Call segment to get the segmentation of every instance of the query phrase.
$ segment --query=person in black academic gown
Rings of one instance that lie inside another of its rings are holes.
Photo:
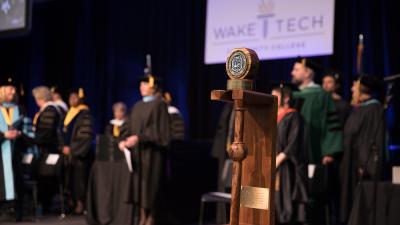
[[[64,120],[64,141],[63,154],[68,159],[67,172],[67,181],[68,179],[67,187],[71,193],[72,200],[75,207],[75,214],[82,214],[84,211],[84,205],[87,188],[89,163],[93,137],[94,137],[93,124],[93,120],[88,106],[84,104],[84,96],[83,89],[79,88],[78,90],[74,90],[70,93],[69,100],[70,108]]]
[[[140,216],[139,225],[152,225],[158,223],[159,215],[159,210],[162,202],[163,194],[163,187],[165,176],[165,157],[167,148],[170,142],[170,117],[168,113],[168,107],[163,99],[155,96],[155,94],[160,84],[158,79],[149,74],[140,81],[140,90],[143,100],[136,103],[131,112],[130,120],[131,136],[125,140],[120,142],[119,147],[122,150],[126,148],[131,148],[135,165],[134,172],[134,184],[133,195],[134,202],[140,207]]]
[[[276,186],[277,190],[275,199],[276,207],[276,218],[277,224],[306,224],[306,208],[308,200],[307,191],[307,165],[306,161],[307,157],[307,152],[305,148],[305,142],[304,123],[300,114],[296,109],[292,108],[291,99],[292,93],[290,88],[286,87],[281,84],[281,87],[272,89],[272,94],[278,97],[279,106],[278,109],[278,120],[276,155],[277,181]]]
[[[227,159],[229,159],[227,152],[227,150],[230,146],[233,141],[234,119],[234,114],[233,105],[230,103],[226,103],[223,108],[219,118],[218,124],[216,130],[212,147],[211,152],[211,156],[218,161],[218,169],[217,192],[227,192],[227,186],[223,174],[224,169],[224,165]],[[218,224],[226,223],[227,213],[226,204],[218,204],[216,208],[216,218]]]
[[[133,213],[132,204],[128,203],[127,189],[130,187],[131,175],[124,152],[120,151],[118,147],[119,142],[125,139],[129,136],[129,123],[126,118],[127,108],[124,103],[118,102],[112,106],[114,117],[106,127],[104,137],[107,140],[99,143],[96,160],[93,165],[89,179],[88,202],[87,207],[88,213],[87,217],[89,224],[104,225],[118,225],[123,224],[130,225],[133,221]]]
[[[41,86],[34,88],[32,92],[39,110],[35,115],[33,122],[34,126],[35,134],[31,144],[35,144],[39,149],[40,159],[37,173],[39,182],[39,201],[45,210],[49,206],[52,197],[55,190],[50,188],[45,181],[49,180],[53,181],[61,176],[62,164],[60,159],[57,160],[56,165],[52,166],[48,165],[46,161],[48,154],[60,154],[59,129],[61,121],[57,108],[51,101],[52,97],[50,90],[44,86]]]
[[[382,81],[373,76],[367,75],[362,75],[358,80],[354,82],[352,89],[352,103],[354,107],[346,123],[344,131],[344,142],[345,152],[341,167],[342,190],[341,191],[341,222],[347,223],[352,205],[353,203],[357,185],[364,180],[369,180],[380,179],[381,171],[381,164],[385,154],[385,125],[384,110],[381,103],[374,97],[376,92],[379,92],[383,87]]]
[[[35,127],[35,144],[37,144],[39,148],[41,155],[52,153],[59,153],[58,126],[59,128],[60,119],[59,114],[57,110],[57,106],[52,103],[52,96],[50,90],[44,86],[40,86],[35,88],[32,92],[36,102],[39,108],[39,112],[36,113],[34,118],[33,123]]]

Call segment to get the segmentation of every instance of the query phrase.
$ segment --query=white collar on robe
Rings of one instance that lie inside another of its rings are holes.
[[[112,119],[110,122],[110,124],[118,126],[122,126],[125,122],[125,120]]]
[[[171,114],[180,114],[180,112],[176,107],[172,106],[168,106],[168,113]]]
[[[61,100],[56,100],[58,101],[54,101],[54,104],[60,107],[65,111],[67,112],[68,111],[68,107],[66,103],[65,102]]]
[[[55,108],[58,114],[59,113],[60,113],[59,109],[55,103],[51,101],[47,102],[46,102],[42,108],[41,107],[40,112],[43,112],[47,107],[51,106],[55,107]]]
[[[307,85],[303,85],[298,88],[301,90],[302,90],[306,88],[320,87],[321,86],[317,84],[313,81],[309,82]]]
[[[143,102],[150,102],[156,99],[156,97],[152,95],[148,96],[145,96],[142,98]]]

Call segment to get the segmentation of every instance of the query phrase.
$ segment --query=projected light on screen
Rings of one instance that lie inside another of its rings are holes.
[[[225,63],[227,56],[233,48],[239,48],[243,47],[250,48],[256,51],[260,58],[264,60],[296,57],[300,55],[303,56],[312,56],[333,54],[334,0],[224,0],[208,0],[207,7],[205,57],[205,64]]]
[[[7,34],[19,33],[29,30],[30,18],[30,0],[0,0],[0,36]]]

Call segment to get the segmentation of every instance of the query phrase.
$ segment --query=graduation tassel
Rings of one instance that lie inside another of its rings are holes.
[[[149,85],[152,87],[154,87],[154,82],[155,84],[154,77],[151,75],[150,74],[148,79],[149,81]]]
[[[165,92],[164,95],[164,99],[168,102],[172,102],[172,97],[170,93],[169,92]]]
[[[78,93],[79,98],[83,99],[85,97],[83,88],[79,88]]]

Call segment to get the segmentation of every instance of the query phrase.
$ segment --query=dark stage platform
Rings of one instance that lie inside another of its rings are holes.
[[[71,225],[85,225],[87,224],[84,216],[69,216],[62,220],[61,220],[56,216],[47,216],[37,221],[25,221],[17,223],[13,222],[1,222],[2,225],[16,225],[14,224],[23,225]]]

